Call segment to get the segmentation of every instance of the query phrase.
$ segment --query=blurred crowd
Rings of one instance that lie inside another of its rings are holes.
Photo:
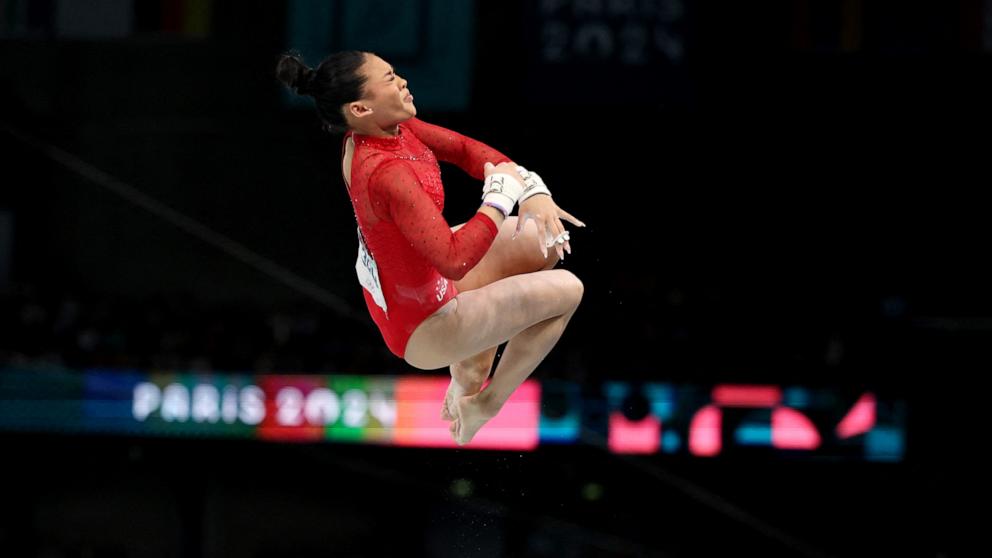
[[[368,342],[372,331],[367,327],[318,308],[301,308],[294,311],[266,312],[253,308],[205,306],[192,296],[174,294],[125,301],[74,292],[52,292],[33,287],[22,287],[0,297],[0,365],[36,365],[75,368],[104,367],[188,371],[275,372],[296,373],[359,371],[363,373],[396,373],[401,362]]]
[[[804,304],[800,295],[752,292],[750,297],[713,288],[683,289],[666,285],[649,275],[633,276],[618,274],[607,285],[593,281],[580,313],[540,369],[541,376],[582,382],[606,378],[683,381],[733,379],[733,374],[770,380],[795,378],[799,371],[808,380],[842,381],[845,370],[865,380],[863,369],[885,354],[887,336],[893,335],[907,303],[898,297],[863,304],[862,314],[824,302]],[[204,302],[191,294],[173,294],[118,300],[105,295],[22,285],[0,293],[0,366],[138,369],[202,372],[408,374],[417,372],[387,350],[372,322],[341,316],[319,305],[301,302],[295,307],[267,311],[250,302],[238,306]]]

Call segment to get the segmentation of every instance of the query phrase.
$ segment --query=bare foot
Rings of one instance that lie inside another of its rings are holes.
[[[460,397],[451,408],[454,419],[451,429],[454,440],[459,445],[464,445],[470,442],[474,436],[496,413],[491,410],[479,393],[478,394]]]
[[[455,419],[451,410],[453,402],[464,396],[476,394],[480,392],[488,376],[488,373],[482,375],[478,374],[474,375],[458,372],[458,368],[452,367],[452,379],[449,385],[442,405],[441,416],[442,420],[451,421]]]
[[[442,407],[441,416],[442,420],[449,421],[454,421],[454,416],[451,410],[453,403],[462,397],[479,393],[482,387],[482,382],[465,387],[456,380],[452,379],[447,390]]]

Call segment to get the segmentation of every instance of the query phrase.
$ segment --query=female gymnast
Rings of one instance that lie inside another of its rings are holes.
[[[369,52],[347,51],[332,54],[311,69],[295,53],[281,56],[276,76],[295,93],[312,97],[325,130],[343,134],[342,171],[358,224],[359,252],[356,268],[368,309],[390,350],[415,368],[427,370],[448,366],[452,377],[440,416],[450,422],[454,441],[463,446],[490,420],[556,344],[579,304],[585,287],[572,272],[553,268],[572,248],[561,218],[581,228],[586,225],[557,206],[539,175],[518,166],[493,148],[452,131],[420,121],[408,85],[385,60]],[[444,197],[438,160],[455,164],[476,179],[483,180],[483,204],[469,222],[450,228],[442,215]],[[491,381],[482,389],[491,371],[498,345],[508,341]],[[518,217],[508,216],[518,204]]]

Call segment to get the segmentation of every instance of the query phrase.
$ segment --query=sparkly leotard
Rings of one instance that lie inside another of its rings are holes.
[[[349,132],[355,143],[349,189],[361,235],[376,266],[385,308],[375,301],[368,289],[362,289],[370,313],[391,352],[402,358],[409,338],[419,324],[458,294],[453,282],[460,279],[482,259],[498,233],[498,228],[489,216],[478,213],[456,232],[452,232],[442,215],[444,196],[438,160],[453,163],[475,178],[484,179],[483,165],[487,162],[498,164],[509,160],[503,154],[479,142],[447,129],[412,118],[399,125],[399,133],[392,137],[374,137]]]

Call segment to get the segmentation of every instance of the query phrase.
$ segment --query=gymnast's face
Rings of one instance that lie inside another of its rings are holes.
[[[398,124],[415,116],[417,112],[413,102],[413,97],[407,87],[407,81],[396,74],[392,66],[379,57],[371,53],[367,53],[360,71],[366,78],[363,98],[348,105],[349,116],[367,125],[372,124],[383,130],[391,130]]]

